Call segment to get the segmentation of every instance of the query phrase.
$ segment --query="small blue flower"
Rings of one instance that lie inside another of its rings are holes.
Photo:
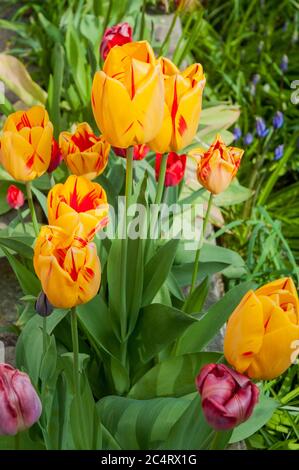
[[[254,138],[252,134],[251,133],[247,133],[244,137],[244,145],[248,146],[249,145],[252,143]]]
[[[257,117],[256,120],[256,130],[258,137],[263,138],[267,136],[269,132],[269,129],[267,129],[264,119],[260,117]]]
[[[235,126],[233,130],[234,140],[237,140],[241,138],[242,134],[242,133],[241,129],[237,126]]]
[[[254,74],[252,78],[252,84],[255,86],[259,83],[260,79],[260,75],[258,74]]]
[[[288,68],[288,64],[289,60],[287,55],[285,53],[282,57],[280,65],[280,68],[282,72],[287,72]]]
[[[282,158],[284,151],[284,145],[282,144],[278,146],[277,146],[274,151],[274,160],[280,160]]]
[[[277,111],[274,116],[273,119],[273,125],[274,129],[279,129],[283,126],[284,120],[284,116],[282,112],[281,111]]]

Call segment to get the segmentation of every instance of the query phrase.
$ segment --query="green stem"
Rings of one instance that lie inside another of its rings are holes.
[[[178,17],[180,12],[179,8],[177,8],[173,16],[173,18],[171,24],[163,42],[160,48],[159,52],[159,56],[161,56],[163,55],[165,46],[167,45],[174,28]]]
[[[126,220],[128,220],[127,213],[130,203],[132,193],[133,173],[133,162],[134,146],[127,148],[126,153],[126,183],[125,187],[126,205]]]
[[[103,27],[103,35],[108,25],[110,18],[113,4],[113,0],[109,0],[109,3],[105,18],[105,19]]]
[[[160,170],[157,188],[156,196],[155,200],[155,204],[160,204],[162,199],[164,187],[165,179],[167,164],[167,154],[163,154],[165,155],[162,155]]]
[[[36,237],[39,233],[39,227],[38,223],[34,206],[31,188],[31,182],[26,182],[26,184],[27,198],[31,216],[32,221]]]
[[[213,438],[212,442],[211,442],[209,450],[219,450],[219,441],[221,436],[221,432],[218,432],[216,431]]]
[[[23,230],[26,235],[27,231],[26,233],[26,227],[24,221],[21,210],[20,211],[20,207],[17,211],[18,211],[18,216],[22,226]]]
[[[54,187],[56,183],[55,184],[55,179],[53,173],[50,173],[49,175],[49,179],[51,187],[52,188]]]
[[[20,433],[17,433],[14,437],[14,450],[20,450]]]
[[[194,289],[197,279],[197,278],[199,263],[200,254],[202,243],[203,242],[206,229],[209,219],[210,212],[212,205],[213,195],[214,194],[210,193],[207,210],[205,216],[198,247],[195,258],[193,273],[192,277],[191,286],[189,294],[189,296],[191,295]]]
[[[47,354],[46,353],[47,345],[47,317],[43,317],[43,326],[42,330],[43,334],[43,355]]]
[[[142,8],[142,12],[140,28],[139,40],[142,40],[144,35],[145,23],[145,13],[147,0],[143,0]]]
[[[71,330],[72,334],[73,354],[73,372],[74,388],[75,396],[80,404],[80,390],[79,367],[79,352],[78,329],[76,307],[71,308]]]

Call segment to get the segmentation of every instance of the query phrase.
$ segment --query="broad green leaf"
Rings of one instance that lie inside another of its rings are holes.
[[[215,245],[211,243],[204,243],[201,249],[199,263],[209,263],[215,262],[218,263],[224,263],[228,265],[239,266],[244,266],[244,261],[240,255],[236,252],[227,248]],[[177,250],[176,259],[175,257],[176,263],[181,264],[194,262],[196,250],[185,250],[184,246],[181,242]],[[199,265],[199,271],[200,269],[200,264]]]
[[[139,317],[134,334],[134,338],[131,345],[133,351],[138,350],[143,362],[147,362],[148,361],[176,339],[192,324],[198,321],[177,309],[160,304],[151,304],[143,309]]]
[[[194,262],[192,263],[188,263],[181,265],[173,265],[172,272],[176,279],[178,283],[181,287],[190,286],[193,272],[194,268]],[[208,263],[210,262],[204,262],[206,263],[201,262],[198,272],[197,281],[202,282],[207,276],[211,276],[216,273],[219,273],[226,269],[228,265],[226,263],[214,262]]]
[[[47,203],[47,199],[45,195],[38,189],[34,186],[34,182],[31,187],[33,193],[36,197],[41,206],[46,217],[48,216]]]
[[[104,426],[124,450],[139,450],[155,449],[166,440],[173,425],[177,421],[188,406],[190,402],[187,398],[159,398],[148,400],[136,400],[128,398],[115,396],[107,396],[98,402],[97,406]]]
[[[194,290],[188,299],[185,305],[184,310],[186,313],[200,313],[202,309],[207,296],[209,291],[210,281],[209,282],[209,277],[205,277],[205,278]]]
[[[101,296],[97,294],[90,302],[81,305],[77,307],[77,313],[80,325],[91,343],[97,348],[104,351],[108,354],[117,358],[119,354],[119,344],[112,329],[110,315],[107,306]]]
[[[30,245],[27,244],[22,241],[22,237],[16,238],[12,236],[8,237],[9,236],[2,236],[1,231],[0,233],[0,247],[3,246],[19,254],[24,257],[31,259],[33,258],[33,250]],[[28,237],[23,237],[25,241]]]
[[[6,198],[7,190],[10,184],[11,183],[1,182],[0,185],[0,215],[2,215],[10,211],[11,209],[11,208],[8,204]]]
[[[2,53],[0,55],[0,78],[10,90],[16,94],[27,106],[32,106],[38,104],[45,104],[47,98],[47,94],[38,84],[33,81],[25,67],[16,57]]]
[[[219,195],[214,196],[214,202],[217,206],[222,207],[229,206],[241,203],[249,199],[253,195],[253,191],[243,186],[239,183],[237,179],[234,179],[233,181],[227,189]]]
[[[151,369],[144,375],[138,381],[131,389],[128,396],[137,399],[148,399],[158,397],[168,396],[179,397],[194,392],[195,388],[195,378],[204,364],[216,362],[223,356],[219,353],[209,352],[199,352],[201,353],[188,354],[168,359],[159,363]]]
[[[41,364],[43,356],[43,341],[42,330],[37,326],[34,327],[28,323],[23,330],[21,334],[17,343],[16,352],[16,361],[17,365],[21,370],[25,370],[29,375],[31,379],[35,386],[37,386],[39,378]]]
[[[216,432],[208,425],[204,417],[202,410],[200,398],[198,393],[196,393],[192,401],[172,428],[168,438],[159,448],[171,450],[173,449],[188,450],[208,450],[212,442]],[[222,445],[221,448],[225,448],[231,435],[231,431],[223,433]]]
[[[279,405],[277,401],[260,393],[259,400],[258,404],[254,408],[252,416],[248,420],[237,427],[233,431],[233,433],[230,439],[230,443],[234,443],[248,438],[249,437],[261,428],[268,422]]]
[[[41,289],[40,282],[36,276],[28,269],[16,258],[12,255],[2,245],[2,249],[10,264],[15,274],[24,293],[25,294],[31,294],[37,296]]]
[[[166,280],[169,273],[171,269],[176,252],[179,242],[178,238],[173,240],[170,240],[160,248],[157,251],[153,257],[149,261],[145,267],[144,278],[143,306],[148,305],[153,299],[158,291]]]
[[[194,352],[199,352],[210,342],[227,320],[239,303],[244,295],[255,286],[252,282],[246,282],[238,285],[226,293],[223,298],[216,303],[195,323],[189,326],[178,342],[176,353],[178,355]]]

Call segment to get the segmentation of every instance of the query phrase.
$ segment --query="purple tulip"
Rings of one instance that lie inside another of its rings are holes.
[[[280,68],[282,72],[287,72],[288,68],[288,62],[289,60],[287,55],[285,53],[282,57],[280,65]]]
[[[274,160],[280,160],[282,158],[284,151],[284,145],[282,144],[278,146],[277,146],[274,151]]]
[[[196,386],[201,396],[203,413],[209,425],[216,430],[227,430],[235,427],[248,419],[251,415],[255,405],[258,401],[259,393],[258,387],[247,377],[242,375],[222,364],[208,364],[202,368],[196,379]]]
[[[279,129],[283,126],[284,120],[284,116],[282,112],[281,111],[277,111],[274,116],[273,119],[273,125],[274,129]]]
[[[241,138],[242,134],[242,133],[241,129],[237,126],[233,129],[234,140],[237,140]]]
[[[254,138],[252,134],[251,133],[247,133],[244,137],[244,143],[246,146],[250,145],[253,141]]]
[[[269,132],[269,129],[266,128],[266,125],[264,119],[260,117],[257,117],[256,120],[256,130],[258,137],[263,138],[267,136]]]
[[[15,435],[19,432],[29,428],[39,420],[42,410],[42,406],[39,398],[31,383],[29,376],[7,364],[0,364],[0,435]]]

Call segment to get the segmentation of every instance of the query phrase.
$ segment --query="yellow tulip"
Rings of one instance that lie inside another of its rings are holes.
[[[107,165],[110,148],[110,144],[102,137],[97,137],[87,123],[82,123],[77,126],[75,131],[73,134],[69,132],[61,132],[59,139],[59,146],[64,159],[71,172],[76,175],[85,177],[92,180],[93,179],[103,172]]]
[[[217,136],[214,142],[206,152],[200,148],[191,150],[188,155],[196,159],[198,163],[197,172],[198,181],[208,190],[213,194],[217,194],[224,191],[230,184],[233,179],[236,175],[244,152],[244,150],[234,147],[227,147],[219,134]]]
[[[77,237],[85,239],[92,240],[96,232],[106,226],[108,222],[108,214],[109,208],[107,202],[107,197],[105,191],[100,185],[80,176],[70,175],[64,184],[56,184],[48,194],[48,216],[49,224],[57,226],[71,233],[76,232]]]
[[[18,111],[10,115],[5,122],[3,129],[3,133],[0,139],[0,162],[8,173],[16,180],[24,182],[30,181],[40,176],[47,171],[51,159],[51,155],[53,132],[53,126],[49,119],[47,111],[41,106],[35,106],[26,111]]]
[[[98,258],[95,244],[73,238],[66,232],[59,227],[43,226],[35,244],[34,253],[34,268],[37,275],[41,282],[43,290],[51,304],[58,308],[71,308],[77,305],[88,302],[96,295],[100,287],[101,275],[100,259]]]
[[[163,109],[164,93],[163,78],[160,65],[156,63],[153,51],[149,44],[145,41],[127,43],[121,46],[116,46],[111,49],[104,63],[103,70],[95,73],[92,88],[92,107],[95,119],[100,130],[109,143],[115,147],[124,148],[137,144],[144,144],[155,137],[161,127],[163,116]]]
[[[291,364],[299,340],[299,305],[297,291],[291,278],[283,278],[267,284],[255,291],[248,292],[228,320],[224,343],[224,352],[226,359],[238,372],[247,374],[250,378],[268,380],[276,377],[283,373]]]
[[[168,58],[161,58],[157,61],[161,66],[164,76],[165,93],[164,104],[164,117],[162,126],[156,136],[149,143],[150,148],[159,153],[163,153],[172,151],[176,152],[182,149],[191,143],[196,133],[198,127],[202,105],[202,96],[205,83],[205,78],[201,64],[194,64],[190,66],[182,73]]]

